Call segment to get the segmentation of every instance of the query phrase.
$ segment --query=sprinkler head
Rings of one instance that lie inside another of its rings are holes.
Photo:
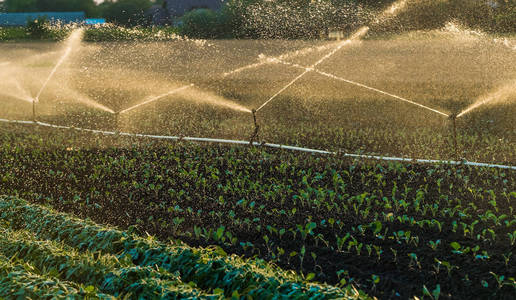
[[[254,124],[254,131],[251,137],[250,136],[250,140],[249,144],[252,146],[254,142],[254,140],[258,138],[259,131],[260,127],[257,122],[256,114],[257,110],[256,109],[252,109],[251,111],[252,113]]]
[[[453,121],[456,120],[456,119],[458,115],[457,113],[454,113],[450,114],[448,118]]]

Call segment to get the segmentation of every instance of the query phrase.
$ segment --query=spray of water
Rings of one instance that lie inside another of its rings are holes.
[[[213,93],[194,88],[189,88],[182,92],[182,96],[187,100],[196,103],[202,103],[211,105],[230,109],[235,111],[247,113],[252,113],[251,110],[235,102]]]
[[[479,30],[472,30],[461,24],[458,21],[454,20],[453,21],[447,22],[442,30],[443,33],[447,33],[466,37],[482,37],[486,35],[485,33]]]
[[[65,86],[66,87],[61,87],[62,90],[67,96],[71,98],[75,101],[79,102],[89,107],[101,110],[108,113],[112,114],[116,113],[113,110],[97,102],[86,95],[83,94],[72,88],[67,87]]]
[[[33,98],[10,94],[2,92],[0,92],[0,95],[8,96],[6,97],[12,98],[26,102],[32,103],[34,101]]]
[[[316,47],[308,47],[294,51],[288,52],[274,58],[281,60],[292,59],[301,56],[309,54],[313,52],[321,52],[333,48],[340,43],[333,42],[328,44]],[[225,77],[239,73],[251,69],[257,68],[270,63],[269,61],[262,59],[266,56],[260,54],[259,58],[261,61],[241,67],[225,73],[223,73],[223,77]]]
[[[369,29],[369,27],[365,26],[363,27],[362,27],[354,33],[353,33],[349,39],[342,42],[335,48],[330,52],[324,56],[322,58],[312,65],[312,68],[317,66],[332,56],[341,49],[345,46],[349,45],[350,44],[354,41],[359,40],[368,33]]]
[[[310,67],[306,68],[304,72],[299,75],[290,82],[260,106],[256,111],[257,112],[267,105],[283,92],[308,73],[314,70],[314,68],[332,56],[345,46],[349,44],[354,41],[359,40],[369,32],[370,28],[367,26],[363,26],[351,35],[349,39],[342,42],[337,45],[337,47],[324,56]],[[407,7],[407,0],[399,0],[392,5],[386,10],[376,18],[375,23],[380,23],[390,17],[394,16]]]
[[[268,104],[276,98],[291,86],[311,71],[312,71],[320,64],[332,56],[341,49],[345,46],[350,44],[354,41],[359,39],[365,35],[369,31],[369,27],[362,27],[353,34],[349,39],[342,42],[336,47],[331,51],[309,67],[302,69],[306,69],[304,71],[281,89],[260,106],[256,111],[257,112],[259,111]]]
[[[54,75],[59,68],[68,57],[72,51],[74,47],[78,45],[81,41],[83,32],[83,29],[77,29],[72,32],[70,36],[66,42],[66,47],[65,51],[48,76],[43,84],[41,88],[38,92],[35,98],[36,103],[39,99],[39,98]]]
[[[81,95],[75,98],[75,99],[80,102],[90,107],[98,109],[111,114],[115,114],[115,112],[111,109],[89,98],[83,95]]]
[[[478,98],[475,102],[462,111],[457,115],[457,118],[461,117],[480,107],[485,105],[490,104],[505,102],[516,101],[516,80],[513,80],[512,82],[496,89],[496,90]]]
[[[336,43],[330,43],[330,44],[317,47],[309,47],[295,51],[286,53],[282,55],[275,57],[276,59],[283,60],[291,59],[300,56],[316,51],[324,51],[328,49],[336,47],[340,49],[343,47],[343,43],[338,42]],[[387,19],[394,16],[407,7],[407,0],[401,0],[394,3],[375,19],[374,23],[378,24],[383,22]],[[244,66],[225,73],[223,75],[224,77],[239,73],[243,71],[256,68],[264,65],[270,63],[266,60],[262,60],[262,61]],[[369,27],[365,26],[366,27],[362,27],[351,36],[349,40],[355,40],[364,35],[369,31]],[[347,40],[343,42],[346,44]]]
[[[11,98],[28,102],[33,102],[34,99],[27,87],[21,85],[19,79],[24,79],[25,80],[32,74],[27,74],[22,65],[26,64],[30,64],[34,62],[40,62],[41,58],[53,55],[59,53],[57,50],[43,53],[33,54],[27,57],[20,59],[16,59],[13,61],[0,62],[0,68],[0,73],[1,77],[0,84],[0,94]]]
[[[21,95],[20,98],[21,99],[28,102],[33,102],[34,100],[28,92],[24,89],[23,89],[18,81],[15,81],[14,84]]]
[[[375,20],[373,23],[377,24],[381,24],[382,23],[386,20],[390,18],[394,17],[406,8],[408,3],[408,0],[399,0],[401,1],[397,1],[394,3],[375,18]]]
[[[493,41],[498,44],[502,45],[511,50],[516,51],[516,41],[515,43],[511,43],[508,38],[495,38]]]
[[[151,98],[133,106],[126,109],[120,111],[119,113],[122,114],[126,113],[133,110],[153,102],[164,98],[173,94],[175,94],[185,90],[194,86],[194,84],[190,84],[170,91],[164,94],[157,96]]]
[[[309,67],[302,69],[306,69],[303,72],[282,88],[259,107],[256,111],[257,112],[267,105],[300,79],[304,77],[309,72],[314,70],[315,67],[323,62],[332,56],[343,47],[349,44],[353,41],[359,38],[367,33],[369,29],[368,27],[363,27],[359,30],[353,34],[351,38],[341,43],[334,49],[319,60]]]
[[[332,79],[344,82],[379,93],[390,97],[399,100],[409,103],[441,115],[449,118],[449,115],[445,113],[429,107],[410,100],[394,94],[372,87],[368,86],[364,84],[353,81],[325,72],[312,68],[299,65],[300,64],[291,63],[279,60],[272,58],[271,61],[282,64],[294,67],[308,71],[312,71],[314,72]]]
[[[27,64],[29,65],[33,63],[39,63],[42,58],[45,58],[50,57],[56,55],[62,54],[62,51],[48,51],[48,52],[32,54],[25,56],[21,59],[19,59],[6,63],[9,65],[16,65],[21,66]]]
[[[485,32],[478,29],[471,29],[455,20],[445,23],[445,25],[440,31],[441,33],[454,35],[452,37],[458,37],[466,39],[480,39],[492,42],[496,44],[501,45],[509,49],[509,50],[516,51],[516,43],[512,43],[508,38],[490,38],[489,34]]]
[[[256,112],[260,111],[261,109],[267,105],[272,101],[278,96],[300,79],[304,76],[309,72],[312,70],[309,68],[307,68],[304,72],[299,75],[286,85],[277,92],[265,102],[258,108],[257,107]]]
[[[27,90],[23,89],[19,82],[14,78],[11,76],[7,76],[4,78],[2,78],[2,81],[0,85],[0,95],[3,95],[9,98],[15,99],[27,102],[32,103],[33,99],[29,93],[28,94]],[[14,90],[12,87],[13,85],[15,88]]]

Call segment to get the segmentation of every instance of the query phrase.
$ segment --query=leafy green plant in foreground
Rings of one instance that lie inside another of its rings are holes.
[[[260,260],[250,261],[245,261],[238,257],[225,255],[223,251],[216,251],[205,249],[197,249],[182,245],[172,245],[168,246],[150,239],[142,239],[122,231],[102,227],[91,222],[84,221],[37,206],[32,206],[21,200],[10,197],[2,197],[0,201],[0,220],[2,225],[15,230],[26,230],[32,232],[35,238],[52,240],[81,251],[86,251],[104,254],[116,254],[119,260],[130,259],[134,265],[142,267],[153,266],[166,271],[180,274],[182,282],[193,282],[193,286],[216,294],[220,291],[227,296],[238,295],[259,298],[285,295],[296,298],[314,297],[323,298],[330,298],[339,297],[352,298],[365,297],[350,287],[346,290],[324,285],[304,282],[297,275],[280,270]],[[111,282],[116,282],[116,278],[130,274],[135,274],[136,269],[114,271]],[[0,244],[0,251],[8,247],[9,241]],[[152,277],[148,284],[159,284]],[[37,257],[31,260],[37,262]]]

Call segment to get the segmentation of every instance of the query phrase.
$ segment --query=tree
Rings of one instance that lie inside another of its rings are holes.
[[[7,11],[10,12],[33,12],[37,11],[46,12],[83,11],[85,12],[86,16],[91,17],[97,15],[97,7],[94,0],[6,0],[4,4]]]
[[[4,4],[6,12],[32,12],[37,11],[37,0],[5,0]]]
[[[102,7],[103,11],[102,15],[110,22],[121,25],[129,26],[142,25],[147,23],[145,15],[145,11],[151,7],[152,3],[150,0],[119,0],[116,2],[110,1],[106,1]]]
[[[258,0],[229,0],[226,4],[225,9],[230,17],[230,24],[233,29],[233,34],[237,37],[268,38],[317,38],[328,29],[332,28],[336,28],[347,31],[352,31],[359,25],[363,23],[361,19],[363,16],[360,8],[354,0],[322,0],[318,1],[306,0],[278,0],[274,1]]]

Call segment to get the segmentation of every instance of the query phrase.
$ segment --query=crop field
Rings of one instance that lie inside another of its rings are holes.
[[[229,256],[219,248],[208,250],[192,248],[181,244],[162,244],[150,238],[144,239],[130,233],[100,226],[90,221],[85,221],[38,206],[31,205],[24,201],[13,197],[1,197],[0,231],[2,235],[0,244],[0,295],[15,295],[21,298],[49,298],[82,297],[112,299],[127,297],[172,299],[183,298],[199,298],[222,299],[226,297],[245,297],[260,298],[305,295],[311,297],[342,297],[357,298],[361,296],[358,292],[329,286],[303,282],[299,276],[281,270],[260,260],[245,261],[234,256]]]
[[[515,299],[516,293],[516,147],[515,107],[516,54],[514,37],[497,37],[451,25],[441,30],[341,41],[263,40],[195,40],[119,42],[83,42],[75,30],[65,42],[13,42],[0,44],[0,196],[0,217],[0,298],[30,297],[151,298],[336,299]],[[182,137],[218,138],[273,143],[334,151],[325,155],[247,145],[200,144],[187,141]],[[422,163],[351,158],[348,153],[457,161]],[[135,134],[179,136],[179,141],[160,140]],[[495,167],[468,166],[467,161],[499,165]],[[40,122],[13,123],[7,120],[36,120]],[[112,131],[110,135],[80,129]],[[47,124],[69,126],[54,129]]]
[[[150,234],[163,241],[181,240],[191,246],[219,246],[224,252],[263,259],[288,270],[295,270],[309,279],[345,287],[352,285],[372,296],[381,298],[423,296],[426,290],[433,296],[465,298],[476,297],[510,298],[515,292],[515,266],[513,254],[516,241],[516,220],[514,216],[514,204],[516,200],[516,171],[459,166],[403,164],[363,161],[246,147],[202,146],[186,143],[167,144],[120,138],[89,136],[72,131],[59,133],[42,129],[3,125],[0,152],[1,194],[15,195],[85,218],[129,229],[144,235]],[[95,139],[96,146],[76,146]]]

